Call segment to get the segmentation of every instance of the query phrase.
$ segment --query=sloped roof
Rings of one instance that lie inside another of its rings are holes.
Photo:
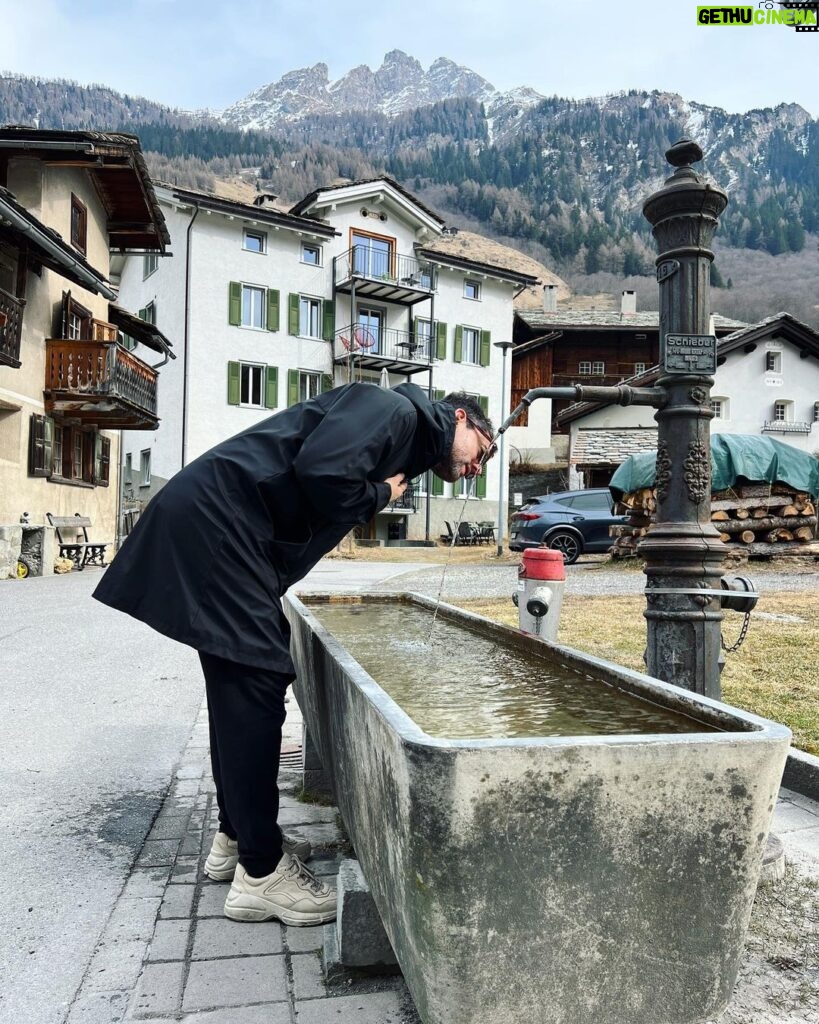
[[[614,329],[633,328],[637,330],[646,329],[659,329],[659,311],[653,310],[623,313],[618,310],[589,310],[559,309],[555,311],[533,310],[515,310],[515,315],[534,330],[546,330],[564,328],[577,328],[594,327],[604,329]],[[745,322],[732,319],[717,313],[714,317],[715,329],[721,332],[734,331],[748,326]]]
[[[0,237],[5,237],[14,245],[26,244],[34,251],[42,264],[68,280],[96,294],[100,294],[110,299],[114,298],[116,293],[104,275],[90,264],[82,254],[64,241],[61,235],[43,223],[19,203],[12,192],[0,185]]]
[[[291,208],[291,213],[299,215],[315,203],[318,198],[325,193],[372,184],[385,184],[391,187],[413,205],[442,226],[446,223],[444,219],[420,201],[411,193],[389,176],[384,175],[376,177],[343,182],[317,188],[302,199]]]
[[[0,128],[0,150],[16,153],[29,153],[52,164],[66,163],[83,166],[89,173],[107,213],[109,244],[113,249],[163,251],[170,242],[170,236],[153,189],[138,137],[129,133],[116,132],[41,130],[30,126],[8,125]]]
[[[268,223],[327,237],[334,237],[341,234],[325,221],[310,216],[298,216],[272,206],[260,206],[227,198],[208,191],[180,187],[167,183],[157,181],[155,185],[169,191],[179,199],[213,211],[256,221],[260,223]]]
[[[819,356],[819,332],[790,314],[783,311],[772,315],[754,324],[746,326],[721,339],[719,343],[719,354],[725,354],[778,333],[802,349]]]
[[[463,256],[441,252],[428,247],[417,249],[419,254],[431,262],[440,266],[451,266],[512,281],[522,286],[531,286],[537,282],[537,278],[528,274],[521,273],[506,266],[501,266],[480,261]]]
[[[657,428],[622,428],[620,429],[593,429],[579,430],[573,443],[570,455],[571,463],[577,465],[620,465],[628,456],[657,449]]]

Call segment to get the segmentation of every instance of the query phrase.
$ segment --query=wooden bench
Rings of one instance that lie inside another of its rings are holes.
[[[56,516],[46,512],[48,521],[55,529],[59,547],[59,553],[60,557],[70,558],[74,563],[76,569],[81,571],[89,564],[104,565],[105,552],[109,544],[89,541],[87,529],[93,524],[88,517],[80,516],[78,512],[73,516]],[[65,531],[67,537],[72,530],[74,540],[64,540],[61,531]],[[83,538],[81,542],[78,538],[80,530]]]

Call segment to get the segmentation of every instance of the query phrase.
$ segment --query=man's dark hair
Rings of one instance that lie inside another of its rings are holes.
[[[492,423],[484,411],[477,398],[462,392],[454,392],[445,396],[441,401],[449,405],[454,409],[461,408],[465,411],[470,421],[491,440],[495,435]]]

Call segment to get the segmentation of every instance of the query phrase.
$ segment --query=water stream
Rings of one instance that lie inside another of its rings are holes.
[[[560,664],[519,649],[514,642],[499,643],[495,637],[488,638],[430,610],[412,604],[385,602],[311,604],[311,611],[404,711],[429,735],[450,738],[508,738],[655,733],[711,732],[711,727],[587,677]],[[435,617],[438,623],[433,637],[429,625]]]

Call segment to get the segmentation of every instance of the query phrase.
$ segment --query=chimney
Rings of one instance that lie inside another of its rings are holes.
[[[557,312],[557,286],[552,284],[548,284],[544,286],[542,299],[544,312]]]
[[[621,313],[623,315],[636,313],[636,294],[634,290],[623,290],[621,298]]]
[[[272,207],[275,205],[275,201],[278,199],[278,195],[270,192],[265,192],[257,195],[254,199],[254,205],[258,207]]]

